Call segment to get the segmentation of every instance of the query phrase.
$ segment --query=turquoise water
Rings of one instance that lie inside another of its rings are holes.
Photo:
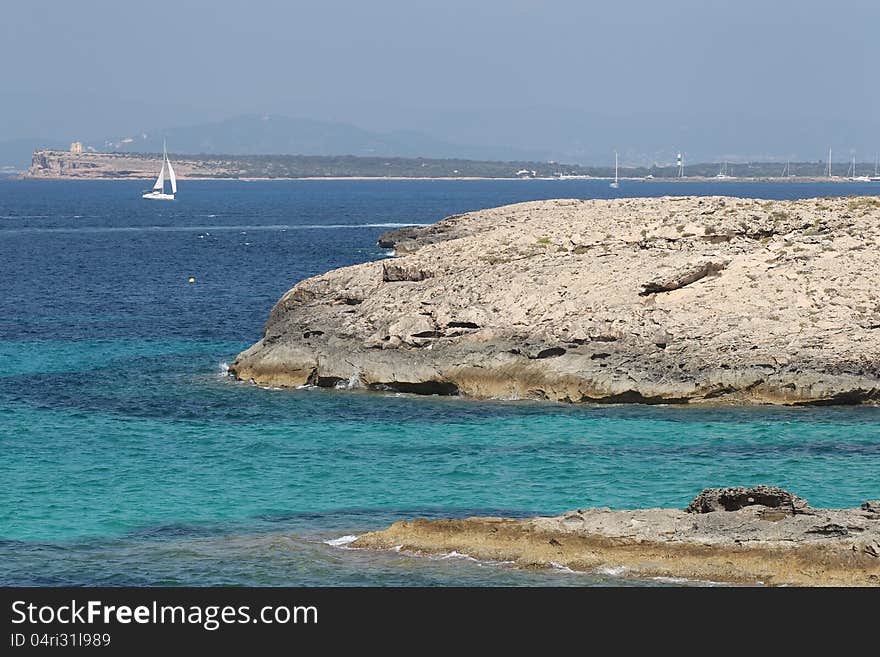
[[[272,303],[301,277],[385,255],[373,245],[384,224],[425,223],[459,211],[531,198],[608,195],[607,186],[593,182],[357,182],[192,183],[174,204],[150,204],[137,199],[138,183],[9,183],[0,181],[0,479],[0,584],[292,584],[584,585],[620,582],[602,575],[520,571],[461,559],[421,559],[399,554],[342,550],[323,542],[411,517],[551,514],[578,507],[684,506],[704,486],[766,483],[784,486],[820,506],[852,506],[880,494],[880,408],[693,408],[626,406],[572,406],[322,390],[266,390],[229,380],[223,366],[258,337]],[[872,191],[870,185],[810,186],[712,183],[676,185],[646,183],[623,193],[720,193],[809,196]]]

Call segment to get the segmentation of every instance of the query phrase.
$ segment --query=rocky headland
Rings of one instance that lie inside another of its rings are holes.
[[[106,153],[94,152],[72,153],[67,151],[39,150],[33,153],[31,166],[23,176],[27,179],[150,179],[156,177],[162,165],[162,154]],[[245,177],[248,172],[240,163],[228,158],[203,156],[199,157],[173,156],[175,172],[179,178],[226,178]]]
[[[452,159],[335,155],[181,154],[172,152],[171,157],[178,177],[193,179],[301,179],[305,178],[382,179],[442,179],[481,178],[504,179],[550,177],[561,167],[585,175],[590,169],[578,166],[528,162],[504,162]],[[116,152],[37,150],[32,154],[32,162],[24,177],[34,179],[141,179],[155,177],[161,164],[162,153]],[[600,169],[593,175],[609,175]]]
[[[539,517],[527,519],[479,518],[399,521],[387,529],[359,536],[349,547],[375,549],[393,549],[414,554],[463,554],[479,560],[508,563],[521,568],[553,567],[633,578],[677,578],[748,584],[813,586],[880,586],[880,501],[867,501],[860,508],[839,510],[811,508],[806,501],[779,488],[762,486],[751,488],[706,489],[685,509],[650,509],[636,510],[580,509],[555,517]]]
[[[543,399],[568,402],[845,404],[880,402],[880,199],[873,197],[828,198],[793,201],[769,201],[716,197],[669,197],[607,200],[556,200],[525,203],[453,216],[431,226],[404,229],[383,234],[379,245],[395,250],[396,257],[335,270],[297,283],[272,309],[261,340],[239,355],[229,369],[234,376],[263,385],[357,387],[499,399]]]

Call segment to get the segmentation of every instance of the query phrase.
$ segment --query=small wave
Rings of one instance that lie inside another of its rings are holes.
[[[219,375],[222,376],[228,376],[229,374],[229,364],[224,361],[219,364]]]
[[[434,557],[434,559],[442,560],[457,559],[473,562],[482,567],[494,567],[513,565],[516,562],[506,560],[502,561],[484,560],[478,559],[468,554],[453,550],[453,551]],[[402,546],[395,546],[394,550],[399,552],[401,547]]]
[[[571,573],[573,574],[577,572],[565,565],[564,565],[554,561],[550,561],[550,566],[555,570],[560,572]]]
[[[357,371],[351,374],[350,378],[346,381],[339,381],[335,386],[336,389],[344,389],[349,390],[361,388],[360,373],[361,372]]]
[[[628,568],[624,566],[619,566],[615,567],[600,567],[594,570],[598,574],[612,576],[617,576],[622,574],[626,572]]]
[[[682,585],[693,585],[695,584],[709,586],[730,586],[727,583],[714,581],[680,577],[658,576],[649,578],[653,581],[664,583]]]
[[[447,553],[436,557],[441,560],[452,559],[462,559],[471,561],[475,562],[479,562],[479,560],[465,553],[460,553],[454,550]]]
[[[329,539],[322,542],[330,546],[335,547],[343,548],[356,540],[357,540],[358,536],[354,535],[346,535],[333,539]]]
[[[429,223],[395,223],[388,222],[384,223],[359,224],[359,226],[368,227],[402,227],[417,226],[421,226],[432,225]]]
[[[317,385],[311,384],[306,383],[306,384],[299,385],[295,387],[296,390],[300,390],[317,389],[318,387]]]

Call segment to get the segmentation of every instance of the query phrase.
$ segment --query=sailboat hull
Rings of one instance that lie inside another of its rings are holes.
[[[142,198],[146,199],[157,200],[174,200],[174,195],[156,191],[152,191],[143,194]]]

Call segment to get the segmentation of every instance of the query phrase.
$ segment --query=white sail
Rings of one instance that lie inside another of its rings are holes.
[[[174,200],[177,189],[176,176],[170,161],[167,155],[167,149],[163,143],[163,154],[162,165],[157,179],[151,191],[142,194],[142,198],[154,200]],[[167,174],[170,180],[172,190],[170,194],[165,193],[164,186],[166,171],[166,166],[168,171]]]
[[[176,194],[177,190],[177,186],[175,173],[169,159],[168,159],[166,154],[166,160],[168,171],[172,194]]]
[[[153,189],[161,192],[164,188],[165,164],[163,160],[163,164],[156,182],[153,187]]]

